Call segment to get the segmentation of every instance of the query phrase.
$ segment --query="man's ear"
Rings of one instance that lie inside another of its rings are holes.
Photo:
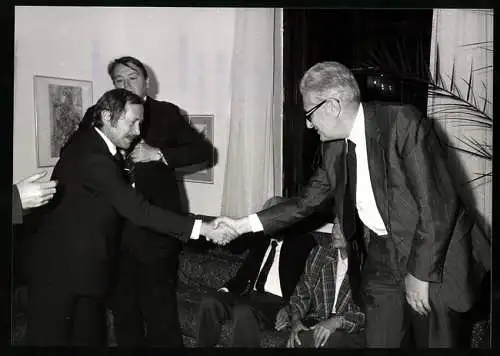
[[[110,123],[111,121],[111,112],[108,110],[102,110],[101,113],[101,118],[104,124],[104,122],[106,122]]]

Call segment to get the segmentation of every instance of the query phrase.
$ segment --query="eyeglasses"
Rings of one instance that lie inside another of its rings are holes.
[[[326,103],[328,99],[324,99],[324,100],[317,104],[306,112],[305,114],[306,120],[308,120],[311,124],[312,122],[312,118],[311,118],[313,113],[319,109],[322,105]]]
[[[308,120],[311,124],[312,122],[312,116],[315,111],[316,111],[329,100],[335,100],[339,106],[340,108],[340,102],[338,99],[334,98],[328,98],[321,101],[321,102],[317,104],[306,112],[305,114],[306,120]]]

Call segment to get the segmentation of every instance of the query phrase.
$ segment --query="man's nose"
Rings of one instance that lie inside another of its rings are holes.
[[[135,123],[137,124],[134,124],[133,130],[133,134],[137,136],[141,135],[140,134],[140,127],[139,123]]]
[[[310,129],[314,128],[314,125],[308,120],[306,120],[306,126],[309,130]]]

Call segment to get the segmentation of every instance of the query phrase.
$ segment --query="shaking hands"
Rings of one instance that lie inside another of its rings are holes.
[[[225,245],[241,235],[252,231],[248,217],[237,219],[233,219],[226,217],[219,217],[209,223],[203,221],[200,234],[206,237],[208,240],[220,245]]]

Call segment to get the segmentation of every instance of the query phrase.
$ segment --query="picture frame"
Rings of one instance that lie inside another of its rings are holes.
[[[214,152],[212,152],[211,159],[203,163],[177,168],[176,171],[178,179],[190,182],[213,184],[214,180],[213,166],[214,164]],[[189,123],[209,141],[213,144],[214,132],[214,116],[210,114],[204,114],[200,115],[188,115]]]
[[[77,128],[86,111],[93,104],[92,91],[92,81],[36,75],[34,77],[34,93],[36,136],[37,164],[39,168],[55,166],[59,158],[59,152],[71,135]]]

